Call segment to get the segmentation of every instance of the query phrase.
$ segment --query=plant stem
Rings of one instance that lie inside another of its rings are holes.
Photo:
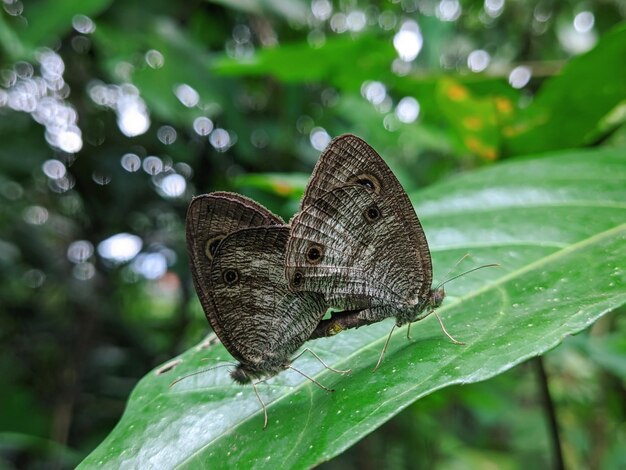
[[[540,356],[532,361],[535,367],[540,389],[541,398],[546,416],[548,421],[553,450],[554,464],[554,468],[558,470],[565,469],[564,464],[558,425],[554,403],[549,390],[548,379],[544,366],[542,357]]]

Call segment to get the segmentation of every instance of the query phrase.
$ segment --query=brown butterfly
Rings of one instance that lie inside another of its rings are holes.
[[[432,262],[425,234],[406,193],[397,179],[383,160],[365,141],[353,135],[343,135],[333,140],[322,154],[315,168],[301,204],[301,211],[291,220],[291,232],[287,250],[285,274],[293,291],[322,293],[330,306],[343,309],[365,309],[358,317],[375,322],[394,315],[399,326],[421,319],[441,304],[445,295],[443,288],[432,289]]]
[[[285,275],[293,292],[322,293],[329,306],[340,309],[361,310],[353,326],[376,322],[394,316],[398,327],[424,318],[440,306],[445,296],[444,286],[432,287],[433,274],[431,257],[425,234],[405,191],[388,166],[372,147],[356,136],[347,134],[334,139],[322,153],[306,189],[301,205],[301,210],[291,221],[291,229],[285,264]],[[441,324],[445,333],[454,341]]]
[[[322,294],[310,292],[291,292],[286,283],[283,271],[285,251],[290,231],[280,218],[252,200],[233,193],[217,192],[195,197],[188,208],[186,227],[187,246],[194,284],[205,314],[218,337],[229,352],[239,363],[230,375],[238,383],[248,383],[255,379],[270,377],[287,368],[293,369],[323,388],[329,390],[307,375],[291,366],[292,354],[308,339],[333,334],[342,328],[336,319],[322,320],[327,308]],[[256,394],[263,407],[267,425],[267,410],[252,381]],[[330,369],[315,353],[306,349]],[[346,314],[345,321],[351,316]]]

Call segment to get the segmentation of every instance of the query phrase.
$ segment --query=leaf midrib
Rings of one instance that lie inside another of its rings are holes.
[[[461,214],[465,216],[469,214],[488,214],[496,212],[503,212],[518,209],[538,209],[561,208],[587,208],[591,207],[596,208],[621,209],[626,209],[626,203],[622,203],[611,201],[575,200],[577,201],[570,201],[536,204],[529,202],[520,202],[520,204],[510,205],[491,206],[481,209],[475,209],[476,206],[466,209],[460,208],[454,211],[424,211],[420,216],[420,220],[425,220],[441,218],[448,219],[452,216]],[[415,209],[418,214],[420,206],[416,204]],[[598,205],[597,202],[603,202]]]

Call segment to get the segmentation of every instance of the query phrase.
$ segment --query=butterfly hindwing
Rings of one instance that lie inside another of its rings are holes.
[[[213,256],[222,240],[231,233],[241,229],[252,227],[282,224],[282,220],[262,206],[247,198],[236,194],[224,192],[216,192],[195,197],[192,201],[188,209],[186,221],[186,229],[187,249],[195,288],[206,316],[217,335],[221,338],[224,333],[217,321],[212,298],[213,294],[209,286]]]
[[[273,226],[243,229],[226,236],[216,251],[211,272],[210,282],[215,320],[222,332],[220,338],[231,354],[248,368],[270,371],[287,363],[291,354],[307,340],[323,316],[326,310],[321,295],[310,293],[292,293],[287,287],[282,269],[289,230],[288,226]]]

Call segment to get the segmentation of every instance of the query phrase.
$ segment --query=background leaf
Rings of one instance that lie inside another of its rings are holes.
[[[413,326],[409,342],[403,329],[394,334],[382,366],[375,374],[371,372],[390,328],[391,320],[307,344],[335,367],[353,369],[351,376],[337,376],[305,356],[294,365],[337,391],[329,395],[289,370],[258,387],[263,398],[269,405],[269,427],[262,431],[262,412],[251,388],[233,385],[224,368],[189,378],[169,389],[168,384],[177,376],[196,371],[205,366],[231,360],[223,347],[206,342],[180,356],[181,364],[165,374],[148,373],[133,392],[122,420],[108,438],[81,464],[83,468],[97,465],[112,468],[147,465],[224,468],[277,465],[305,469],[338,454],[416,400],[445,386],[488,379],[559,344],[566,336],[577,333],[604,314],[626,303],[626,167],[622,156],[612,149],[541,156],[485,169],[454,178],[411,196],[431,244],[438,279],[464,252],[472,253],[472,265],[498,261],[502,268],[481,270],[448,285],[449,298],[439,310],[449,331],[468,344],[456,347],[445,338],[432,316]]]
[[[589,144],[602,135],[598,126],[601,121],[626,99],[626,81],[619,77],[626,77],[626,25],[621,24],[601,39],[594,49],[568,63],[560,74],[545,82],[532,104],[521,112],[518,119],[503,129],[504,135],[509,138],[507,143],[510,153],[521,154],[551,150]]]
[[[27,4],[26,8],[32,7],[28,13],[28,28],[22,26],[19,30],[21,40],[26,49],[18,51],[9,51],[15,59],[24,58],[23,54],[28,50],[28,56],[41,45],[57,41],[64,35],[72,30],[72,20],[77,15],[84,15],[95,16],[106,10],[113,0],[91,0],[87,2],[80,0],[43,0],[34,5]]]

